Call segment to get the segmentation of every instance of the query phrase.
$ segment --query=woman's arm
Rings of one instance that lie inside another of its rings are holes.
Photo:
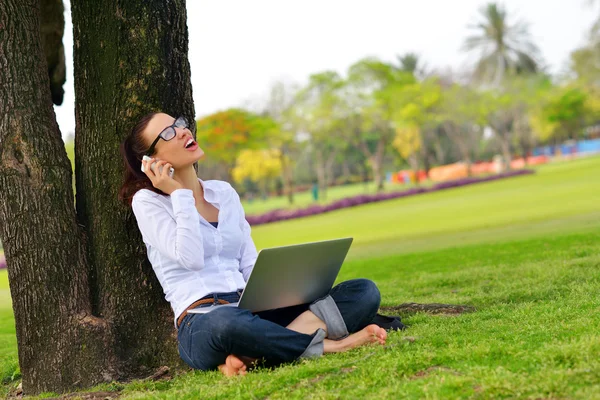
[[[160,202],[142,192],[138,192],[133,198],[132,208],[137,220],[138,226],[146,242],[158,249],[160,253],[171,259],[176,261],[185,268],[189,270],[201,270],[204,266],[204,252],[203,241],[200,229],[199,215],[196,208],[192,190],[188,189],[177,189],[170,194],[175,219],[168,213]]]
[[[243,236],[241,249],[238,258],[240,262],[240,267],[239,269],[242,274],[245,281],[247,282],[257,259],[257,252],[256,247],[251,236],[251,228],[245,217],[245,213],[240,198],[234,188],[234,197],[237,201],[240,212],[240,221],[239,221]]]

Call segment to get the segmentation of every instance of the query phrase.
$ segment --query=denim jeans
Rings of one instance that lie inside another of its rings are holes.
[[[190,367],[202,370],[211,370],[224,363],[227,356],[231,354],[238,356],[264,359],[266,365],[272,366],[295,360],[304,353],[317,333],[310,335],[293,331],[285,327],[301,314],[309,309],[310,304],[300,305],[255,313],[235,307],[222,307],[205,314],[186,314],[178,330],[178,349],[181,357]],[[343,282],[332,288],[329,294],[335,302],[350,334],[359,331],[372,322],[378,310],[380,302],[380,292],[372,281],[364,279],[356,279]],[[218,297],[231,302],[238,301],[239,295],[234,292],[228,296]]]

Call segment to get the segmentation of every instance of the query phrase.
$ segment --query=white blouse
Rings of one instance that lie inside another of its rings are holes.
[[[180,314],[193,302],[213,292],[231,292],[244,288],[257,258],[257,251],[251,236],[251,228],[245,218],[245,214],[238,194],[230,184],[224,181],[198,179],[204,190],[204,198],[219,210],[217,229],[199,214],[196,208],[192,190],[188,189],[177,189],[168,196],[158,194],[147,189],[141,189],[133,195],[132,208],[147,249],[147,255],[175,315],[174,321],[175,325]]]

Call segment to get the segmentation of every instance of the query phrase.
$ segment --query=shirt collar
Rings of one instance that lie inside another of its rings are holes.
[[[203,189],[204,196],[205,200],[211,203],[219,203],[217,193],[212,185],[210,181],[203,181],[202,179],[198,178],[199,181]]]

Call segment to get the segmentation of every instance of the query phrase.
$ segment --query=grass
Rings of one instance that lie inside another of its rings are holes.
[[[355,237],[348,257],[372,258],[383,255],[419,251],[424,251],[451,246],[521,239],[543,234],[554,234],[594,229],[594,222],[600,218],[600,183],[600,158],[596,157],[540,167],[536,174],[415,196],[352,208],[315,216],[253,227],[253,237],[258,248],[263,248],[349,236]]]
[[[245,200],[242,202],[247,215],[258,215],[276,209],[290,209],[303,208],[315,203],[312,197],[312,190],[306,191],[294,194],[294,204],[290,206],[286,196],[273,197],[263,200],[259,198],[252,201]],[[376,194],[376,185],[372,182],[367,183],[359,183],[337,186],[328,188],[325,201],[322,198],[322,193],[319,193],[320,199],[317,204],[327,204],[334,201],[353,196],[364,194]],[[384,191],[391,192],[405,190],[414,186],[413,184],[405,185],[393,184],[386,184]]]
[[[407,302],[467,304],[476,307],[476,312],[456,316],[408,315],[403,318],[409,330],[391,333],[386,347],[369,346],[346,353],[251,373],[243,378],[225,379],[217,373],[189,372],[167,381],[100,385],[92,390],[119,390],[125,399],[268,398],[272,399],[387,398],[600,398],[600,296],[600,183],[600,157],[545,166],[535,175],[380,203],[297,220],[256,227],[253,236],[259,248],[276,245],[354,235],[355,242],[338,280],[365,277],[372,279],[380,286],[383,307]],[[0,377],[6,381],[16,367],[16,345],[11,310],[0,302]],[[4,270],[0,275],[0,297],[8,299]]]
[[[20,377],[18,365],[16,334],[9,290],[8,287],[8,277],[7,270],[4,269],[0,271],[0,380],[4,383],[15,380]]]

